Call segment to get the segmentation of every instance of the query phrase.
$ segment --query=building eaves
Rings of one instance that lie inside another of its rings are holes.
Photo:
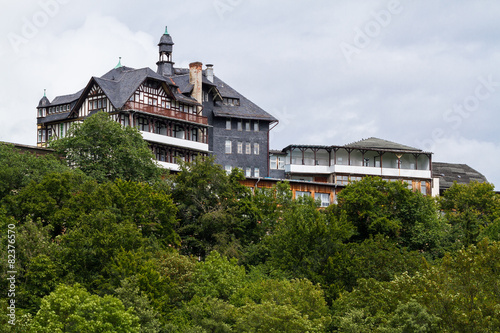
[[[40,124],[54,122],[66,119],[68,118],[71,112],[69,110],[68,112],[58,113],[45,116],[47,117],[39,118],[37,119],[37,123]]]

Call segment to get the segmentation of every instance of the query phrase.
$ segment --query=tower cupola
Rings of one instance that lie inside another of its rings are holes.
[[[46,108],[50,105],[50,101],[49,100],[46,96],[46,91],[44,88],[44,94],[42,98],[41,98],[37,107],[37,116],[40,117],[45,117],[47,113],[46,112]]]
[[[174,71],[173,67],[174,63],[172,59],[173,44],[172,37],[168,34],[167,27],[165,27],[165,32],[162,36],[158,45],[159,47],[159,60],[157,63],[158,68],[157,69],[157,73],[163,76],[174,76]]]

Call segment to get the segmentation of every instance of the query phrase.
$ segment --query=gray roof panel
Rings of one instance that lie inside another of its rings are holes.
[[[458,164],[438,162],[432,162],[432,178],[440,178],[440,189],[447,189],[451,187],[455,181],[460,184],[467,184],[471,182],[476,181],[482,183],[487,181],[486,177],[474,169],[469,166],[465,164]]]
[[[345,145],[345,147],[356,148],[379,149],[405,151],[409,151],[422,152],[422,150],[412,147],[404,145],[390,141],[377,138],[371,137],[367,139],[362,139],[362,140]]]

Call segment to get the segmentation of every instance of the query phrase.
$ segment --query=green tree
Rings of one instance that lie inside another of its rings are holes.
[[[245,179],[241,170],[235,168],[229,176],[219,165],[215,164],[212,157],[196,158],[193,163],[181,163],[181,170],[172,180],[172,196],[178,208],[179,226],[177,230],[182,240],[181,253],[204,257],[213,250],[232,256],[239,256],[243,246],[259,239],[263,232],[258,222],[259,218],[258,211],[252,201],[250,189],[240,184],[240,180]]]
[[[108,210],[99,211],[81,217],[76,223],[77,226],[69,230],[57,238],[61,248],[60,256],[64,266],[65,270],[69,275],[67,278],[83,284],[90,289],[95,289],[104,284],[109,277],[108,267],[117,254],[124,250],[138,250],[144,243],[144,239],[136,225],[129,220],[118,220],[116,215]]]
[[[324,283],[323,272],[330,256],[338,252],[343,246],[343,242],[349,239],[354,233],[353,225],[342,218],[338,219],[335,215],[327,215],[319,210],[316,203],[310,198],[305,197],[293,202],[283,213],[281,219],[274,229],[274,233],[265,238],[264,242],[268,245],[270,256],[268,260],[271,266],[290,273],[292,277],[301,278],[307,278],[317,283]]]
[[[63,164],[60,158],[55,154],[49,154],[38,156],[33,153],[22,151],[9,144],[0,143],[0,173],[0,199],[13,191],[16,192],[27,185],[32,181],[38,182],[46,173],[67,171],[70,169]]]
[[[66,137],[50,142],[50,147],[54,149],[60,154],[64,156],[69,165],[76,166],[86,174],[100,182],[119,179],[138,181],[153,181],[158,179],[161,170],[154,161],[154,156],[138,130],[132,127],[123,127],[118,123],[114,121],[105,112],[99,112],[86,119],[83,123],[75,124],[68,132]]]
[[[376,177],[366,177],[360,181],[351,184],[338,194],[338,206],[333,205],[328,209],[337,214],[346,214],[348,220],[354,224],[357,230],[357,234],[352,240],[361,241],[379,233],[390,237],[396,240],[403,246],[413,250],[419,250],[437,255],[442,254],[442,245],[444,241],[446,227],[438,217],[436,205],[433,198],[424,196],[417,192],[413,192],[400,182],[388,182]]]
[[[471,182],[470,184],[462,184],[454,183],[443,195],[440,199],[440,205],[445,214],[445,217],[452,226],[452,233],[459,246],[466,246],[477,243],[484,235],[497,240],[500,235],[498,234],[500,222],[500,199],[493,190],[494,186],[488,183]]]
[[[130,277],[121,281],[121,286],[114,290],[114,296],[121,300],[126,309],[133,308],[133,314],[139,318],[142,333],[153,333],[160,332],[161,324],[159,318],[159,314],[152,306],[147,296],[139,289],[137,278],[135,277]]]
[[[45,332],[49,333],[68,332],[82,333],[107,332],[141,332],[138,316],[134,316],[132,307],[126,310],[122,302],[118,299],[109,295],[102,297],[96,295],[92,295],[79,285],[70,286],[64,285],[59,285],[55,291],[43,299],[41,307],[39,311],[33,319],[30,332],[42,333]]]
[[[495,332],[500,330],[500,322],[498,314],[500,301],[500,284],[498,277],[500,270],[500,245],[496,242],[489,243],[486,239],[454,254],[447,254],[439,264],[426,268],[412,275],[405,273],[397,276],[390,282],[382,282],[371,279],[360,279],[356,288],[352,292],[343,294],[333,303],[337,328],[346,317],[350,317],[356,311],[356,318],[375,327],[401,328],[401,325],[412,325],[419,322],[426,324],[420,327],[428,327],[423,332]],[[421,306],[416,306],[416,302]]]

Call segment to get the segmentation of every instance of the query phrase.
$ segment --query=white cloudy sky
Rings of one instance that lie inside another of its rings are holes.
[[[484,174],[490,182],[500,184],[500,176],[497,171],[500,160],[500,33],[500,1],[434,0],[354,0],[350,1],[220,0],[152,1],[42,0],[4,1],[0,26],[0,57],[2,69],[0,80],[0,140],[34,145],[36,138],[36,107],[46,88],[50,100],[59,95],[74,93],[85,86],[92,76],[100,76],[115,66],[120,56],[124,65],[135,68],[148,67],[156,69],[157,44],[166,24],[175,43],[173,56],[176,66],[185,66],[194,61],[213,64],[217,75],[281,121],[271,134],[271,148],[280,149],[289,144],[341,145],[374,136],[434,152],[434,161],[468,164]]]

